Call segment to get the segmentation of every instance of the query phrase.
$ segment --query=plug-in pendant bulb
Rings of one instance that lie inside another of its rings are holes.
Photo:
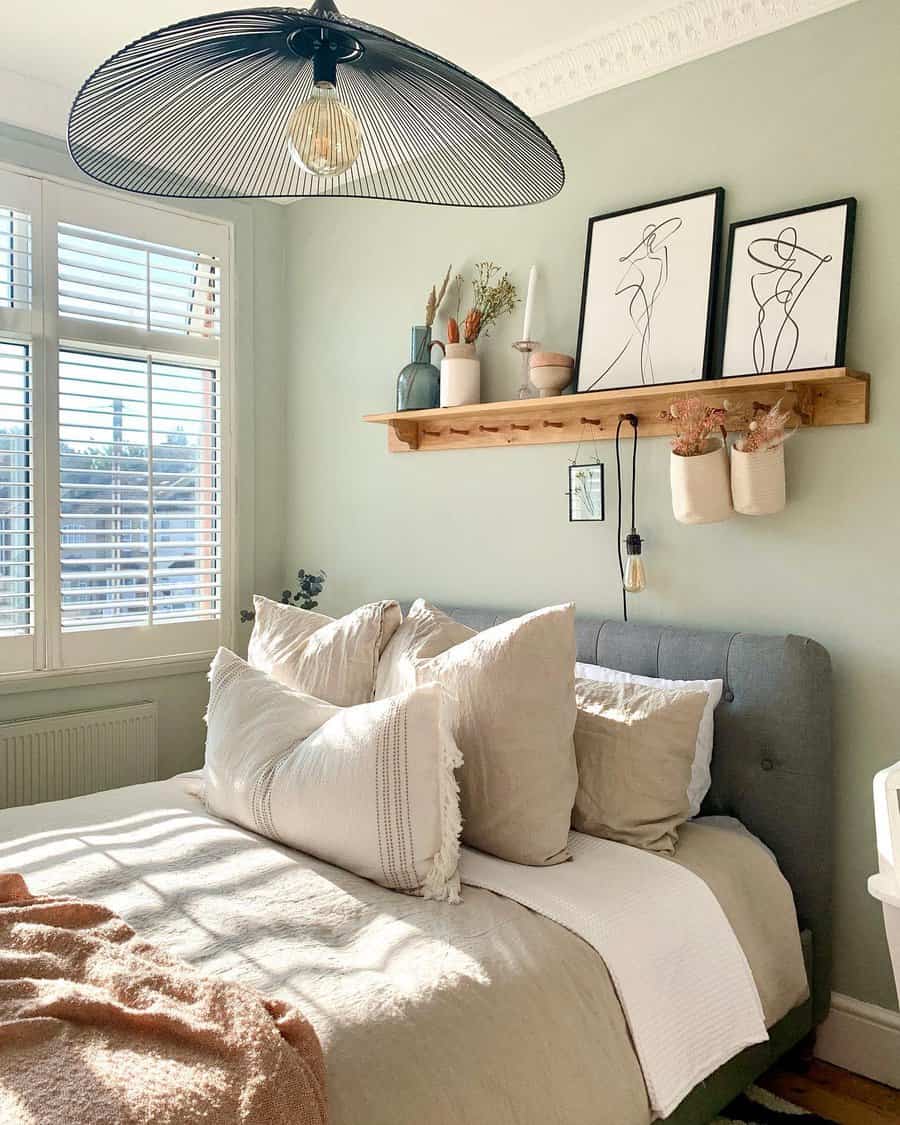
[[[626,592],[632,594],[642,592],[646,587],[646,576],[641,552],[642,540],[633,527],[631,532],[626,539],[626,546],[627,558],[623,576],[623,587]]]
[[[286,139],[288,152],[292,160],[307,173],[317,177],[327,177],[343,174],[355,163],[362,149],[362,132],[350,109],[339,100],[334,84],[326,80],[317,82],[310,97],[293,111],[289,120]]]
[[[627,594],[638,593],[646,589],[646,575],[641,555],[642,551],[642,540],[636,529],[636,477],[637,463],[638,419],[635,414],[629,413],[619,415],[615,438],[618,501],[617,524],[617,547],[619,567],[622,586],[623,620],[628,622],[628,609]],[[622,427],[626,424],[630,425],[633,432],[631,494],[631,530],[625,541],[628,561],[622,559],[622,481],[620,447],[620,436]]]
[[[303,56],[311,52],[314,85],[311,96],[293,110],[288,122],[286,140],[288,155],[303,171],[315,177],[326,178],[344,174],[353,166],[361,153],[363,140],[361,128],[351,109],[337,97],[337,69],[339,61],[355,60],[354,48],[359,48],[354,40],[322,30],[317,34],[298,37],[297,48]],[[324,2],[313,9],[313,14],[325,17],[338,13],[334,4]]]

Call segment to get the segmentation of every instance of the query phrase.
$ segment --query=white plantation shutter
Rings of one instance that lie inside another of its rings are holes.
[[[0,170],[0,674],[210,652],[229,640],[233,605],[232,588],[229,431],[226,412],[227,333],[222,330],[229,286],[230,235],[225,224]]]
[[[30,213],[3,204],[0,198],[0,308],[32,309],[32,221]]]
[[[221,605],[221,506],[217,370],[170,361],[99,354],[66,348],[60,352],[59,379],[61,624],[63,631],[218,618]]]
[[[59,283],[59,311],[61,315],[91,321],[199,337],[218,338],[220,334],[220,293],[221,267],[215,258],[201,252],[157,245],[60,222],[58,233]]]
[[[29,343],[16,342],[0,338],[0,635],[30,635],[33,630],[32,418],[31,411],[31,347]]]
[[[100,660],[213,649],[223,638],[225,511],[221,361],[223,290],[226,280],[221,226],[116,200],[97,208],[82,192],[61,191],[53,212],[57,269],[54,305],[58,341],[57,428],[58,494],[59,662],[66,667]]]
[[[153,620],[160,621],[199,620],[219,617],[221,608],[221,511],[223,503],[221,483],[218,370],[181,364],[154,362],[151,366],[151,414],[153,433],[152,509],[153,513]]]
[[[35,380],[38,373],[34,340],[41,326],[41,288],[35,278],[36,248],[39,242],[37,225],[40,209],[40,187],[38,181],[0,171],[0,673],[30,669],[35,660],[36,592]]]

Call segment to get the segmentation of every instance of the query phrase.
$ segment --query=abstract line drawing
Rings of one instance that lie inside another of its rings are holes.
[[[832,254],[820,254],[799,244],[797,227],[788,224],[774,237],[759,237],[750,242],[746,253],[751,262],[764,268],[750,274],[750,288],[757,307],[757,315],[752,342],[753,365],[757,374],[791,369],[800,341],[800,324],[795,316],[799,302],[821,268],[833,260]]]
[[[727,258],[721,360],[721,375],[728,377],[843,366],[846,349],[850,283],[857,202],[853,196],[736,222],[731,224]]]
[[[576,364],[578,393],[696,381],[709,375],[713,317],[724,188],[716,187],[590,217],[588,225]]]
[[[618,259],[626,268],[614,290],[614,296],[626,298],[628,315],[633,329],[611,363],[585,389],[594,390],[623,358],[635,341],[639,341],[641,380],[643,384],[654,383],[652,348],[652,337],[654,309],[669,280],[670,270],[668,242],[684,225],[680,216],[671,216],[658,223],[647,224],[638,243],[629,251]]]

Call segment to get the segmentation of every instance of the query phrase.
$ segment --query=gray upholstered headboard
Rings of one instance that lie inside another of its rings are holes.
[[[832,821],[833,785],[830,658],[817,642],[797,636],[766,636],[743,633],[709,632],[577,617],[577,659],[634,673],[673,679],[723,678],[724,697],[716,712],[712,786],[702,812],[735,815],[773,850],[794,893],[801,927],[813,932],[813,1003],[815,1019],[823,1018],[829,1006],[831,959]],[[479,631],[517,614],[511,611],[444,607],[455,618]]]

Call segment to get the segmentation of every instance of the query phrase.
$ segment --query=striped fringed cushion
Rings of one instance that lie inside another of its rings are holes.
[[[294,692],[222,648],[212,664],[205,774],[205,801],[211,812],[264,836],[327,861],[391,889],[442,900],[459,901],[458,865],[460,822],[458,789],[453,771],[462,761],[451,732],[443,690],[433,683],[380,701],[343,708]]]

